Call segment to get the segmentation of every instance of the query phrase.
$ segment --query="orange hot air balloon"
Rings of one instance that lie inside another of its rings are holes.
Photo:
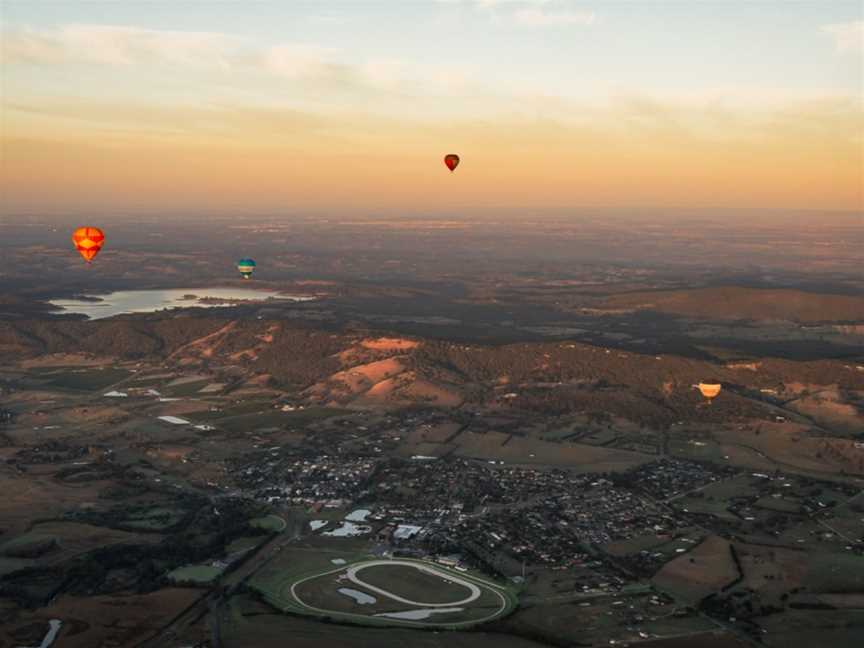
[[[80,227],[73,232],[72,239],[75,248],[89,264],[101,249],[104,241],[104,234],[101,229],[93,227]]]
[[[459,155],[454,154],[447,154],[444,158],[444,163],[452,173],[458,165],[460,161]]]
[[[721,391],[722,385],[718,383],[699,383],[697,386],[703,396],[707,399],[709,404],[711,403],[713,399],[717,397]]]

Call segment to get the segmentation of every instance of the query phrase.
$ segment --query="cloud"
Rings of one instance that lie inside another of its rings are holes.
[[[19,29],[4,32],[3,63],[27,63],[43,65],[86,64],[114,67],[137,66],[155,66],[173,70],[183,67],[228,71],[258,72],[291,79],[330,79],[344,75],[347,67],[338,63],[339,50],[302,43],[285,43],[264,47],[225,33],[157,30],[117,25],[72,24],[50,29]]]
[[[436,2],[447,4],[458,4],[472,6],[489,13],[496,19],[504,18],[519,25],[537,27],[547,27],[577,25],[590,26],[596,21],[596,14],[591,11],[572,8],[571,0],[436,0]]]
[[[260,51],[254,52],[245,57],[243,62],[251,66],[281,77],[296,79],[323,79],[349,75],[347,67],[338,63],[335,59],[339,51],[335,49],[303,44],[279,44]]]
[[[474,3],[482,7],[488,7],[510,5],[518,4],[519,5],[545,5],[553,2],[556,0],[470,0]]]
[[[836,51],[842,53],[853,53],[864,52],[864,20],[857,20],[844,23],[829,24],[821,27],[821,31],[828,34],[833,37]]]
[[[530,26],[555,26],[576,25],[589,26],[595,23],[596,17],[593,12],[583,11],[561,11],[559,12],[545,11],[541,9],[522,9],[514,12],[513,17],[518,24]]]
[[[514,5],[540,5],[551,4],[556,2],[560,2],[563,0],[433,0],[439,4],[455,4],[472,5],[484,8],[492,8],[497,6]]]
[[[185,69],[231,75],[239,87],[267,77],[313,84],[319,90],[401,90],[422,87],[427,94],[450,90],[465,83],[465,71],[430,64],[387,59],[353,59],[344,50],[307,43],[280,43],[265,45],[225,33],[154,30],[128,26],[73,24],[49,29],[12,29],[2,32],[2,61],[4,65],[31,64],[45,66],[84,65],[111,68],[138,67],[144,69],[168,71],[173,79]],[[190,82],[207,82],[207,77],[190,75]]]
[[[307,17],[308,21],[313,23],[330,24],[344,24],[350,21],[346,17],[332,14],[321,14]]]
[[[125,66],[143,62],[190,65],[201,64],[225,66],[224,54],[237,44],[237,39],[222,33],[157,30],[126,26],[71,24],[48,30],[23,29],[3,32],[3,63],[21,62],[43,64],[52,64],[68,62],[81,62],[120,66]]]
[[[661,99],[681,108],[688,117],[679,121],[711,126],[710,120],[693,120],[692,115],[728,112],[755,115],[803,103],[829,101],[838,95],[836,89],[769,87],[762,85],[695,89],[688,93],[674,87],[620,87],[610,80],[580,81],[577,85],[551,87],[542,79],[484,79],[468,66],[413,60],[353,57],[353,50],[303,43],[267,44],[223,33],[151,30],[134,27],[78,24],[40,30],[22,29],[5,32],[4,64],[24,63],[54,66],[79,65],[104,68],[100,74],[82,75],[88,87],[77,85],[78,74],[67,74],[75,89],[70,96],[79,96],[82,91],[101,92],[98,83],[109,87],[116,76],[131,78],[142,72],[138,86],[143,98],[161,101],[226,101],[250,105],[275,106],[333,114],[348,106],[360,106],[362,111],[379,115],[402,115],[410,119],[488,117],[528,116],[568,123],[597,120],[622,94]],[[519,8],[528,25],[591,24],[594,14],[569,11],[557,0],[547,7]],[[628,110],[639,123],[659,123],[651,110]],[[15,101],[38,103],[40,94],[21,86]],[[62,83],[51,86],[54,93],[68,93],[71,86]],[[514,12],[505,8],[501,18],[510,21]],[[21,78],[39,75],[25,68]]]

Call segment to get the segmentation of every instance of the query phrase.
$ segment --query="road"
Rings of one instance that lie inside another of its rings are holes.
[[[843,434],[825,427],[817,423],[811,418],[795,410],[789,409],[783,405],[779,405],[735,390],[735,394],[770,410],[776,415],[781,415],[788,420],[797,423],[808,426],[818,431],[827,436],[838,437],[843,437]]]
[[[173,619],[154,636],[138,644],[135,648],[175,648],[180,640],[184,639],[190,629],[207,615],[212,648],[222,648],[222,638],[219,623],[223,606],[231,596],[240,587],[255,573],[264,566],[286,545],[298,539],[302,534],[305,521],[301,516],[287,513],[282,516],[286,518],[286,528],[282,533],[274,535],[256,552],[251,552],[226,578],[224,583],[204,594],[190,606]]]

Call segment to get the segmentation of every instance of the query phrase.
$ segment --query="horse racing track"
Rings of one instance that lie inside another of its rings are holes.
[[[509,613],[517,603],[516,597],[511,590],[490,580],[466,573],[459,573],[430,562],[404,559],[381,560],[375,559],[355,562],[319,573],[283,582],[275,596],[266,597],[273,603],[281,603],[284,610],[349,622],[379,625],[398,625],[461,628],[486,622]]]

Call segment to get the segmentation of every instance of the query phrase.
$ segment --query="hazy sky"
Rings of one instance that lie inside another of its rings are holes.
[[[324,208],[433,210],[478,206],[705,206],[864,209],[864,17],[861,2],[653,1],[484,0],[224,1],[188,0],[99,2],[0,0],[2,16],[1,203],[6,214],[17,210],[258,209]],[[463,163],[452,176],[440,160],[448,151],[461,154]]]

